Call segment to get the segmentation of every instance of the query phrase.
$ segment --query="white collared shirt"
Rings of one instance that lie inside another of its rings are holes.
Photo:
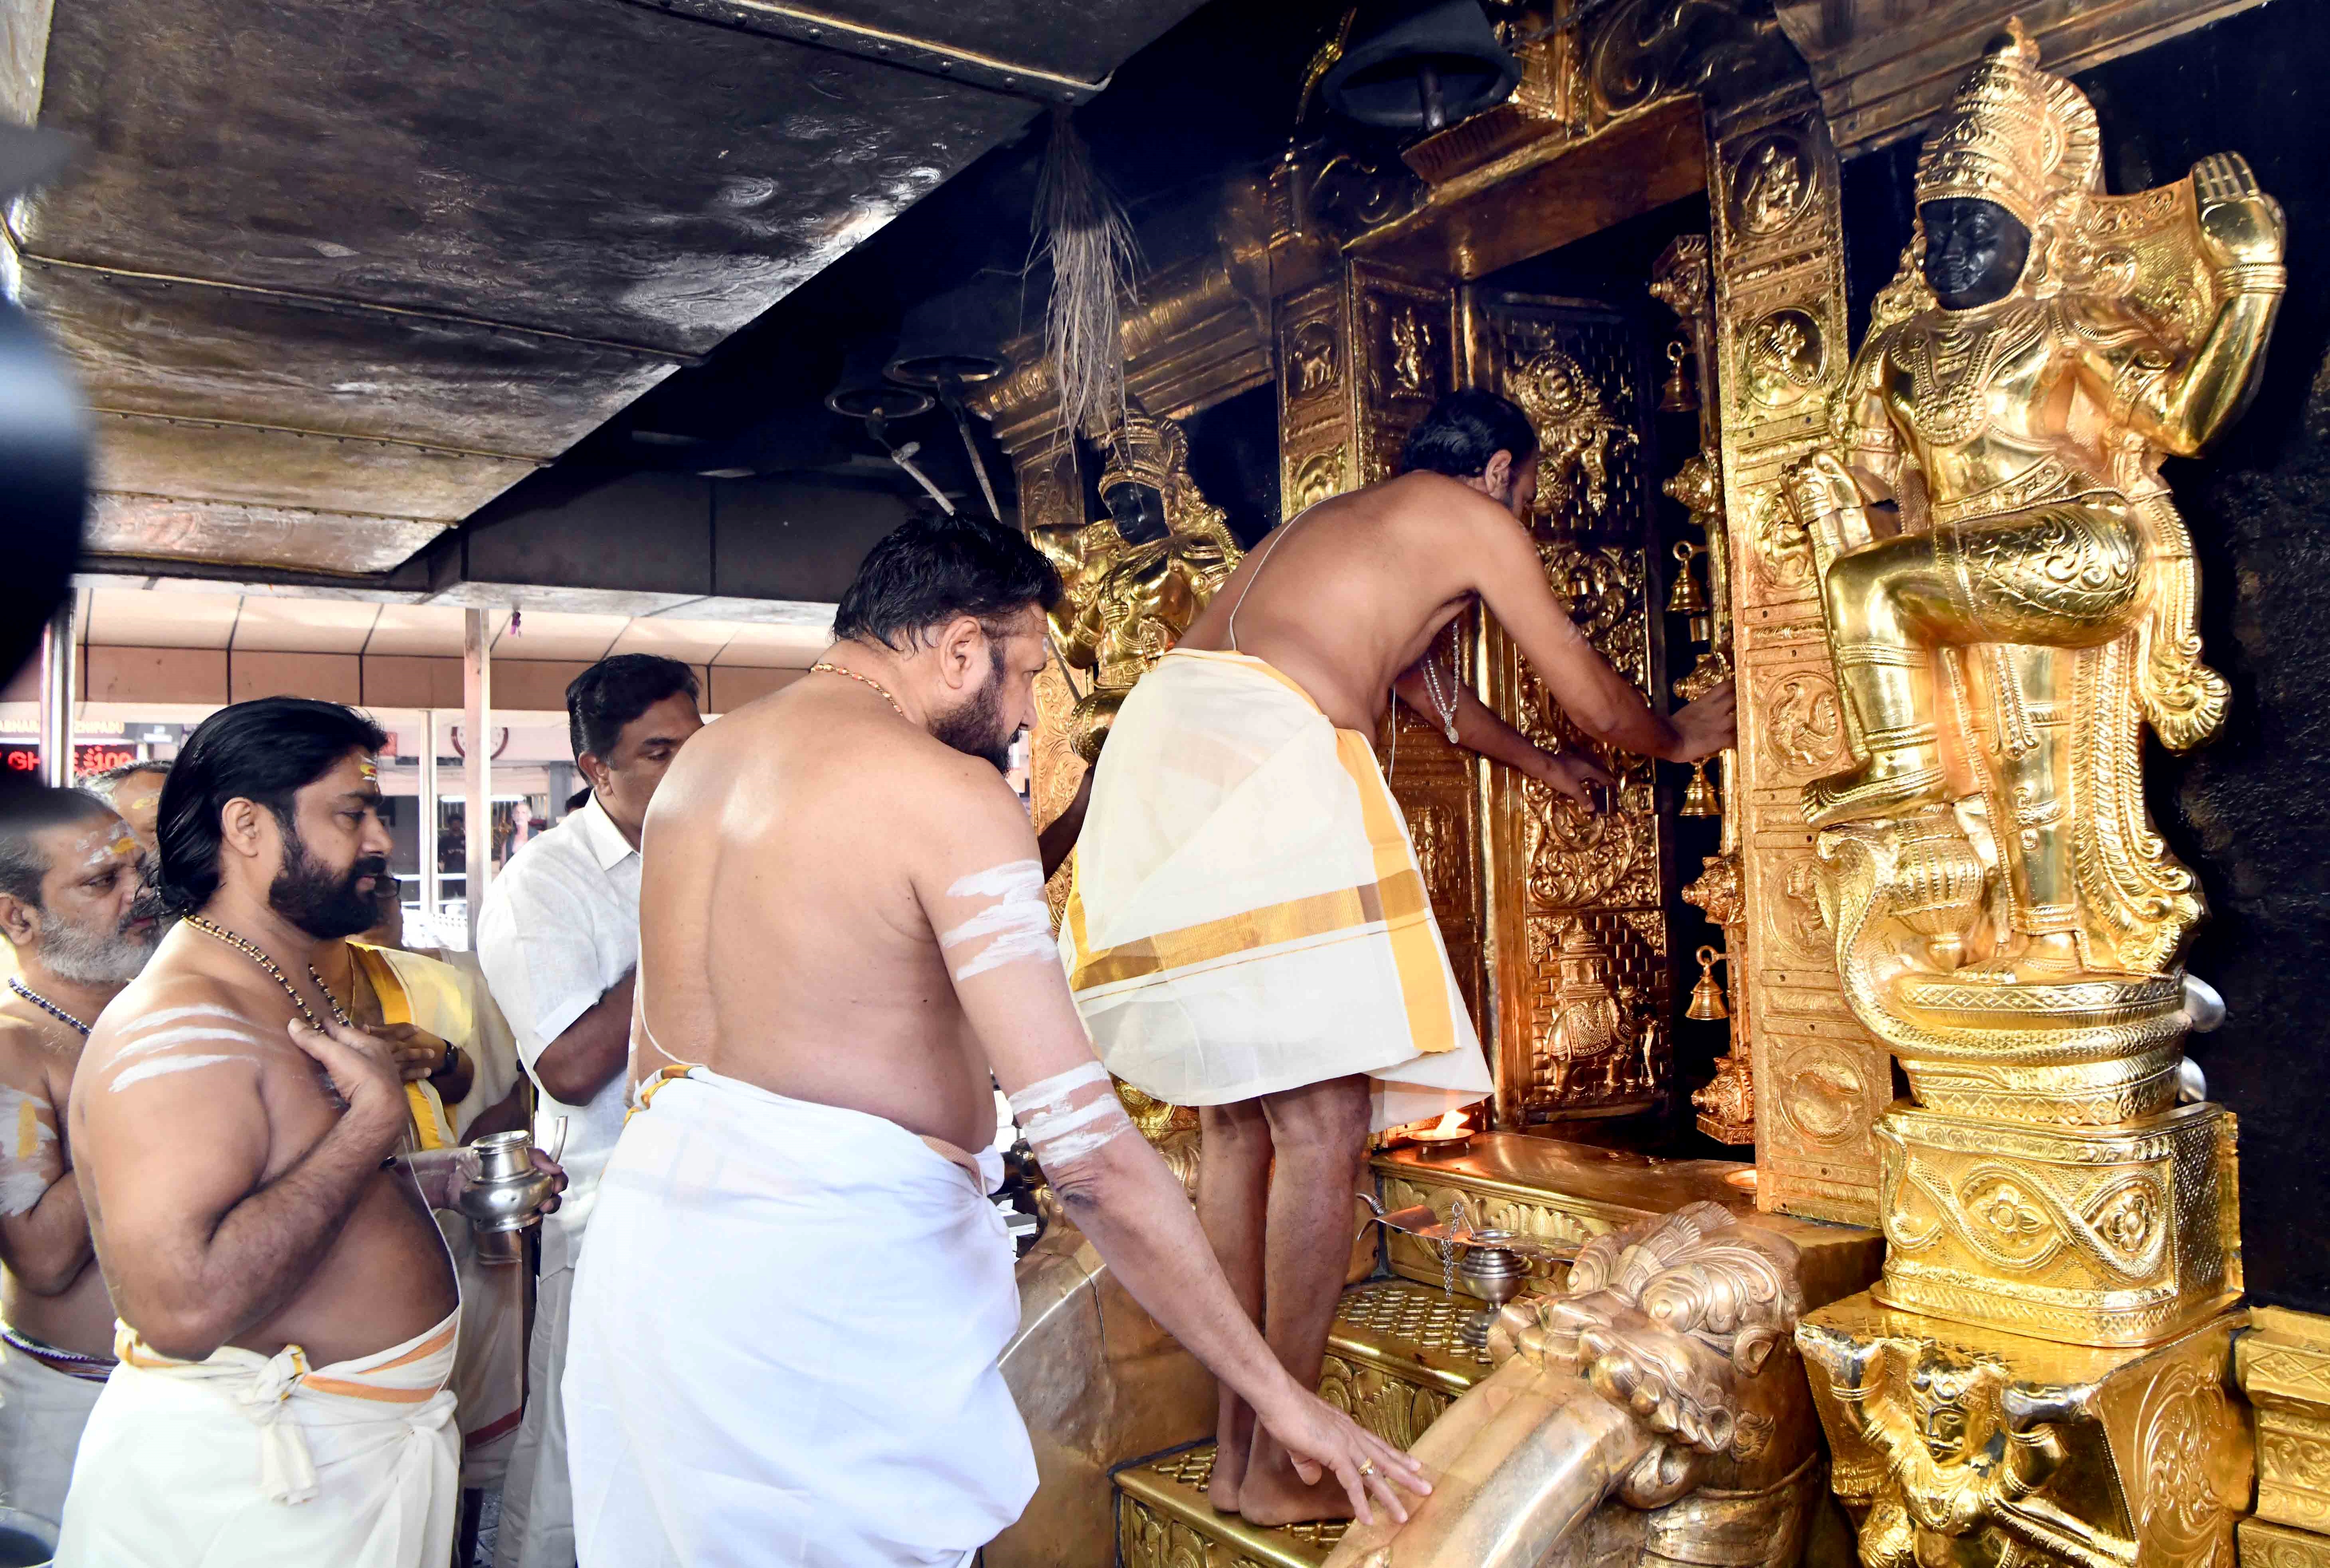
[[[548,1148],[557,1117],[569,1119],[562,1160],[570,1181],[560,1210],[543,1223],[543,1272],[573,1266],[604,1167],[623,1124],[626,1074],[620,1070],[584,1106],[562,1103],[543,1089],[536,1063],[543,1052],[638,965],[641,860],[594,798],[523,845],[489,885],[478,921],[477,950],[489,989],[512,1027],[522,1060],[538,1091],[536,1141]]]

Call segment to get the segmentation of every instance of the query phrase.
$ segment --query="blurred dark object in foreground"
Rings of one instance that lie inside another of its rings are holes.
[[[7,571],[0,575],[0,672],[14,673],[34,652],[43,627],[62,598],[79,552],[87,498],[90,443],[89,423],[76,383],[38,328],[13,300],[0,300],[0,535],[9,540]],[[52,177],[65,164],[72,148],[69,138],[31,128],[0,125],[0,202]]]

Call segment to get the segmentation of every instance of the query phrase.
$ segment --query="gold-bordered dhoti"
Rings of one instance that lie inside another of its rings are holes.
[[[1488,1096],[1493,1086],[1442,941],[1406,823],[1365,734],[1336,728],[1296,684],[1262,659],[1233,653],[1177,649],[1140,682],[1121,708],[1095,777],[1060,938],[1071,985],[1101,1057],[1112,1072],[1160,1100],[1187,1105],[1230,1103],[1353,1073],[1374,1079],[1377,1129],[1421,1119]]]

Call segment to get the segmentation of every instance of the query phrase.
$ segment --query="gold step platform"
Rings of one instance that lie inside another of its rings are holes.
[[[1454,1401],[1492,1369],[1486,1350],[1463,1346],[1458,1331],[1483,1305],[1461,1292],[1453,1297],[1435,1288],[1395,1279],[1372,1280],[1348,1289],[1332,1327],[1320,1384],[1321,1394],[1388,1442],[1407,1450]]]
[[[1542,1239],[1579,1242],[1694,1201],[1711,1200],[1743,1214],[1754,1211],[1752,1168],[1725,1160],[1665,1160],[1516,1134],[1482,1133],[1464,1149],[1436,1155],[1407,1148],[1380,1155],[1372,1162],[1387,1207],[1425,1203],[1444,1217],[1459,1197],[1476,1224],[1514,1229]],[[1463,1393],[1492,1372],[1488,1354],[1463,1345],[1459,1330],[1482,1306],[1460,1288],[1453,1296],[1442,1289],[1443,1267],[1423,1242],[1397,1233],[1388,1238],[1390,1274],[1346,1288],[1329,1337],[1319,1392],[1387,1440],[1407,1450]],[[1117,1560],[1122,1568],[1320,1568],[1348,1528],[1340,1522],[1264,1529],[1215,1510],[1206,1494],[1216,1450],[1207,1441],[1128,1464],[1115,1472]],[[1807,1306],[1819,1306],[1867,1287],[1876,1275],[1883,1244],[1875,1233],[1769,1214],[1759,1220],[1797,1245]]]
[[[1368,1280],[1345,1290],[1331,1333],[1321,1380],[1321,1394],[1388,1441],[1406,1449],[1460,1395],[1492,1370],[1487,1353],[1463,1345],[1458,1330],[1482,1306],[1473,1298],[1400,1279]],[[1340,1522],[1263,1529],[1214,1509],[1206,1494],[1216,1451],[1210,1441],[1141,1462],[1117,1472],[1119,1560],[1127,1568],[1316,1568],[1331,1552],[1347,1527]]]
[[[1209,1442],[1141,1463],[1119,1473],[1119,1563],[1130,1568],[1319,1568],[1349,1527],[1340,1520],[1264,1529],[1213,1509],[1206,1493],[1215,1458],[1216,1446]]]

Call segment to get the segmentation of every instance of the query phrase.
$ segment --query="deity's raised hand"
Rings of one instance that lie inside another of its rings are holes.
[[[2206,156],[2193,167],[2201,230],[2218,266],[2273,265],[2283,261],[2286,245],[2286,217],[2278,203],[2261,191],[2246,160],[2235,152]]]

